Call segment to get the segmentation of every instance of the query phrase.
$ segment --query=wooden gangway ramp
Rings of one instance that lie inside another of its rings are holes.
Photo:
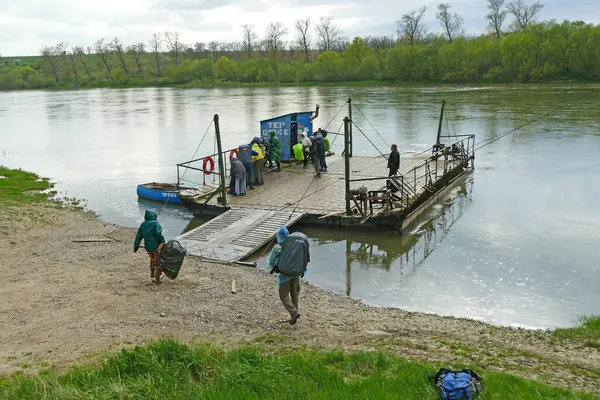
[[[263,210],[259,209],[233,208],[227,211],[204,224],[176,238],[187,250],[188,255],[200,257],[207,260],[219,262],[230,262],[242,260],[250,255],[271,240],[282,225],[289,227],[299,220],[304,214],[300,212]]]

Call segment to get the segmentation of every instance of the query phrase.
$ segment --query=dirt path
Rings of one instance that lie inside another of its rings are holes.
[[[156,287],[149,282],[147,256],[142,248],[136,255],[131,249],[135,231],[103,223],[88,214],[41,205],[20,209],[0,209],[0,271],[2,278],[2,301],[0,305],[0,372],[7,373],[17,370],[35,371],[48,366],[64,368],[75,362],[90,362],[107,351],[143,343],[168,335],[184,341],[210,341],[228,347],[237,346],[247,342],[262,346],[269,352],[288,347],[313,346],[350,349],[387,349],[401,355],[442,364],[452,360],[454,368],[468,365],[481,370],[503,370],[535,378],[554,385],[581,388],[600,395],[600,352],[577,343],[556,341],[550,333],[494,327],[474,321],[369,307],[345,297],[332,294],[306,284],[302,286],[301,299],[302,318],[296,326],[281,323],[287,316],[278,298],[275,278],[253,268],[205,264],[189,256],[186,260],[179,278]],[[113,243],[73,243],[74,238],[105,235],[121,240]],[[232,279],[237,280],[237,295],[230,292]]]

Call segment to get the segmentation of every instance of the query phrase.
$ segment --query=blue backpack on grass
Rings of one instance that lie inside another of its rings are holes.
[[[481,382],[483,379],[470,369],[466,368],[461,371],[453,371],[442,367],[435,376],[434,379],[440,400],[471,400],[476,398],[483,390]]]

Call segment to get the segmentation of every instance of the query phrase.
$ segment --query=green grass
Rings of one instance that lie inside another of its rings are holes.
[[[583,342],[586,346],[600,349],[600,316],[582,316],[577,327],[569,328],[555,329],[553,333],[556,337],[569,340],[575,340]]]
[[[0,398],[5,399],[243,399],[419,399],[436,399],[432,378],[439,366],[415,363],[384,353],[325,351],[310,350],[287,352],[283,348],[279,355],[263,355],[257,349],[245,348],[227,352],[204,345],[191,347],[172,341],[160,341],[147,346],[124,351],[105,360],[101,365],[76,367],[64,374],[45,372],[31,378],[18,373],[11,378],[0,379]],[[486,383],[485,392],[479,399],[598,399],[593,396],[552,388],[539,383],[500,373],[482,372]]]
[[[0,205],[19,205],[38,202],[48,199],[49,193],[42,192],[51,189],[52,185],[47,178],[41,178],[36,174],[20,170],[10,169],[4,167],[0,167],[0,201]]]

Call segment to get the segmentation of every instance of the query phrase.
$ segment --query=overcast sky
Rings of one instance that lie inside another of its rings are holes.
[[[71,45],[89,46],[102,37],[111,38],[118,35],[125,43],[142,41],[147,43],[153,31],[180,31],[184,43],[191,44],[200,41],[240,41],[242,36],[242,24],[254,24],[258,33],[262,38],[266,26],[271,22],[283,22],[290,32],[288,39],[292,39],[294,20],[309,17],[314,20],[330,14],[346,36],[395,34],[395,22],[405,13],[422,5],[427,5],[426,23],[431,31],[441,31],[439,24],[435,19],[435,9],[440,0],[304,0],[127,0],[0,0],[0,55],[8,56],[27,55],[37,55],[42,46],[63,41]],[[581,20],[592,23],[600,22],[600,0],[545,0],[540,19]],[[465,30],[470,33],[480,33],[485,30],[486,0],[446,0],[454,11],[463,16]]]

